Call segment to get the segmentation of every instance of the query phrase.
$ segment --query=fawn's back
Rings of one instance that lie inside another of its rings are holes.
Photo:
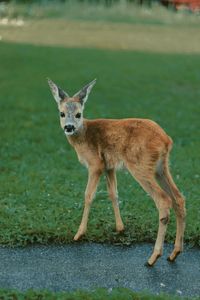
[[[157,123],[147,119],[102,119],[90,120],[84,119],[82,132],[78,135],[68,137],[69,141],[75,149],[81,162],[87,165],[98,164],[104,169],[117,169],[123,165],[125,166],[129,163],[134,164],[137,168],[143,164],[147,165],[156,161],[165,153],[169,151],[172,143],[171,139]]]

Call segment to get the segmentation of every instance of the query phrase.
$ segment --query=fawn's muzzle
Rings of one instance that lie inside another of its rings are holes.
[[[65,131],[70,133],[71,132],[75,131],[75,129],[74,125],[65,125],[64,128]]]

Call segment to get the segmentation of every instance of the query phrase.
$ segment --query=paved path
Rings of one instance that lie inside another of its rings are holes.
[[[4,248],[0,247],[0,288],[11,288],[18,289],[23,291],[30,288],[39,289],[48,289],[53,291],[70,290],[79,288],[84,289],[89,289],[97,287],[113,288],[118,286],[129,288],[136,291],[147,290],[156,293],[164,292],[186,296],[200,296],[200,249],[185,249],[184,253],[180,255],[175,263],[169,263],[166,259],[168,253],[172,250],[172,246],[165,246],[164,254],[153,268],[149,268],[144,266],[145,261],[150,254],[153,246],[149,244],[125,247],[95,244],[82,244],[78,243],[76,244],[61,246],[37,246],[22,248]]]

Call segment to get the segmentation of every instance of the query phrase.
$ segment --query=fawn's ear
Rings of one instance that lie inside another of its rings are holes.
[[[48,83],[50,87],[52,93],[55,99],[58,104],[63,100],[66,98],[69,98],[69,95],[55,84],[53,81],[47,78]]]
[[[96,79],[94,80],[85,86],[77,93],[72,97],[76,97],[80,99],[79,100],[82,105],[86,102],[91,91],[96,82]]]

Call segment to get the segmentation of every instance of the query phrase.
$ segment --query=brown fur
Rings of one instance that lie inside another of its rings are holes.
[[[157,259],[162,253],[163,244],[166,227],[169,221],[169,209],[173,206],[177,215],[177,236],[174,250],[171,256],[172,261],[183,248],[184,219],[185,215],[184,200],[173,181],[168,168],[168,159],[169,153],[172,147],[172,140],[164,131],[161,127],[151,120],[141,119],[132,119],[112,120],[106,119],[88,120],[84,119],[82,130],[76,135],[68,137],[69,142],[75,149],[80,161],[86,165],[89,170],[96,170],[99,177],[103,172],[114,171],[123,164],[141,185],[153,198],[159,211],[159,217],[160,221],[157,242],[155,246],[154,252],[148,262],[149,265],[153,265]],[[119,215],[116,221],[116,227],[123,229],[123,224]],[[81,226],[75,238],[76,240],[86,231]],[[160,170],[158,167],[158,162],[160,165]]]
[[[145,163],[145,167],[150,167],[155,164],[161,154],[166,153],[171,144],[171,140],[157,124],[150,120],[135,119],[113,120],[106,119],[90,120],[84,119],[83,125],[83,130],[77,135],[68,137],[70,144],[74,147],[82,161],[86,161],[88,165],[99,163],[104,170],[115,168],[122,162],[126,165],[129,163],[134,164],[136,168],[139,167]]]
[[[150,120],[144,119],[121,119],[117,120],[109,119],[105,119],[87,120],[82,118],[83,108],[90,92],[96,81],[95,80],[86,86],[71,98],[67,94],[61,90],[50,80],[48,80],[53,95],[58,105],[59,110],[64,113],[65,117],[61,117],[60,122],[69,142],[74,148],[78,156],[80,162],[84,164],[88,169],[88,181],[85,193],[85,204],[81,224],[73,240],[77,240],[86,232],[90,208],[93,199],[97,188],[100,176],[104,172],[106,173],[107,185],[109,195],[112,201],[116,222],[116,231],[122,231],[124,227],[120,214],[118,200],[116,170],[122,166],[128,169],[135,179],[154,200],[159,213],[159,225],[157,237],[153,253],[147,263],[151,267],[162,254],[164,240],[170,213],[170,208],[173,207],[175,211],[177,223],[177,230],[174,250],[169,257],[169,261],[174,261],[177,256],[183,249],[183,240],[185,224],[185,201],[174,182],[170,173],[168,163],[170,151],[172,147],[172,140],[159,125]],[[72,124],[74,132],[68,130],[65,125]],[[77,119],[76,114],[77,112],[81,113],[81,118]],[[65,99],[61,99],[60,95],[66,95]]]

